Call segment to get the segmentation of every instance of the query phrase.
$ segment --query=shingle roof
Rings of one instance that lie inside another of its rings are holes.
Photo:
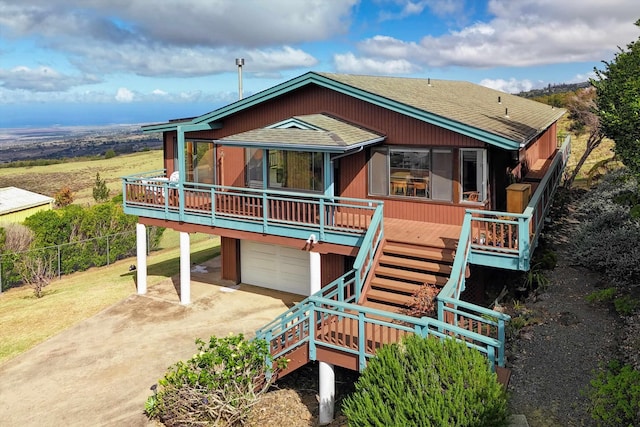
[[[341,83],[430,113],[522,143],[526,143],[561,117],[565,111],[554,107],[518,96],[505,93],[469,82],[427,79],[391,77],[320,73],[316,74]]]
[[[303,129],[296,127],[280,128],[276,126],[256,129],[228,136],[216,141],[228,145],[236,143],[244,146],[253,145],[263,147],[278,147],[295,146],[299,148],[319,148],[332,149],[336,151],[344,151],[357,146],[376,143],[384,139],[382,135],[324,114],[310,114],[312,115],[294,116],[293,120],[308,128]]]
[[[14,187],[6,187],[4,188],[0,188],[0,215],[8,214],[9,213],[26,209],[33,207],[51,203],[54,199],[50,197],[46,196],[26,190]]]

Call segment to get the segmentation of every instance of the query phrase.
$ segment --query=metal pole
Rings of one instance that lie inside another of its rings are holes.
[[[0,295],[2,292],[2,266],[3,258],[4,257],[0,256]]]
[[[106,248],[107,262],[107,266],[111,265],[110,264],[109,243],[109,235],[107,235],[106,238]]]
[[[236,60],[236,64],[238,68],[238,86],[239,100],[243,99],[242,75],[242,67],[244,64],[244,59],[242,58],[237,58]]]
[[[57,245],[58,259],[57,258],[58,268],[58,278],[60,281],[61,275],[61,246],[59,245]]]

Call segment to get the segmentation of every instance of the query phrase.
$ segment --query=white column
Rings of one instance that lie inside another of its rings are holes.
[[[144,224],[136,223],[136,240],[137,244],[136,259],[137,265],[136,269],[137,281],[137,294],[146,294],[147,290],[147,248],[146,227]]]
[[[321,270],[320,253],[316,252],[309,252],[310,270],[310,296],[321,290]]]
[[[190,238],[189,233],[184,232],[180,232],[180,302],[184,305],[190,304]]]
[[[331,364],[323,362],[319,362],[319,424],[324,425],[330,423],[334,417],[335,395],[335,379],[334,366]]]

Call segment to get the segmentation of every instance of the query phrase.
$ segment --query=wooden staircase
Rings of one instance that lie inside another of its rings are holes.
[[[414,294],[424,283],[441,287],[445,285],[451,273],[454,258],[455,248],[443,245],[439,247],[422,245],[390,240],[386,240],[383,244],[380,255],[368,281],[361,298],[361,304],[372,308],[399,313],[406,309],[412,302]]]

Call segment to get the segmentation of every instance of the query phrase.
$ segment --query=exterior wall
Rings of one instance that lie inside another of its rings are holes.
[[[335,254],[326,254],[321,256],[321,284],[323,287],[327,285],[345,273],[346,266],[345,265],[345,257],[341,255]]]
[[[240,282],[240,267],[239,250],[240,240],[226,237],[222,237],[221,240],[222,275],[222,279],[232,281],[236,283]]]
[[[533,142],[526,147],[524,157],[524,161],[528,169],[539,160],[545,160],[551,158],[557,149],[557,126],[555,123],[551,126]]]
[[[28,217],[38,212],[42,211],[51,210],[53,202],[51,202],[46,204],[8,213],[0,216],[0,224],[5,223],[21,223]]]

